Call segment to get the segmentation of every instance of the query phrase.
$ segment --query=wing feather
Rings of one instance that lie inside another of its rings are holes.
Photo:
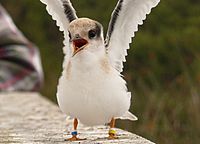
[[[134,37],[136,32],[138,31],[138,25],[142,25],[144,20],[146,19],[146,15],[150,13],[152,8],[156,6],[159,2],[161,0],[119,0],[117,5],[114,10],[111,17],[111,21],[110,21],[106,39],[105,43],[108,54],[112,65],[120,72],[122,72],[123,68],[123,62],[127,61],[126,60],[125,58],[127,55],[127,50],[129,49],[129,45],[132,41],[132,37]]]
[[[64,38],[65,38],[64,42],[63,42],[65,46],[64,46],[63,50],[66,55],[69,55],[70,51],[69,46],[69,40],[68,31],[67,29],[71,21],[77,19],[76,13],[74,8],[69,0],[39,0],[46,5],[46,9],[48,13],[52,16],[52,19],[56,21],[56,24],[59,28],[59,30],[64,32]]]

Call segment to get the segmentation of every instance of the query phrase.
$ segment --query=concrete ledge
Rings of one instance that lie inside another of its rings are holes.
[[[61,143],[65,144],[70,143],[65,141],[66,138],[70,137],[70,131],[72,124],[72,120],[65,120],[65,118],[56,105],[36,93],[10,93],[6,94],[1,94],[0,97],[0,143],[6,144],[8,143],[12,143],[16,144],[17,143],[21,144],[25,143],[32,144],[38,144],[42,143],[47,144]],[[80,137],[88,139],[80,142],[81,144],[110,144],[108,143],[117,144],[153,144],[153,143],[141,137],[131,133],[118,129],[119,139],[117,140],[106,140],[108,129],[104,126],[91,128],[80,125],[78,128],[80,133]],[[79,142],[71,142],[74,143],[79,143]]]

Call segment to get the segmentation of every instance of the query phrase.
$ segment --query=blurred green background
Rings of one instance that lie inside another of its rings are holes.
[[[131,131],[157,143],[164,144],[200,144],[200,0],[161,0],[161,3],[152,12],[147,18],[144,25],[140,27],[135,37],[131,46],[123,74],[128,83],[129,90],[133,93],[133,102],[130,110],[140,118],[137,122],[122,121],[118,122],[118,126],[124,129]],[[0,1],[9,12],[13,18],[16,24],[27,37],[39,47],[41,54],[45,77],[45,83],[41,93],[55,102],[57,101],[55,96],[57,83],[62,70],[62,62],[63,58],[62,47],[63,36],[55,25],[55,23],[47,13],[44,5],[37,0],[0,0]],[[88,17],[96,20],[100,22],[104,25],[104,30],[106,31],[110,16],[117,0],[71,0],[77,12],[78,16],[83,17]]]

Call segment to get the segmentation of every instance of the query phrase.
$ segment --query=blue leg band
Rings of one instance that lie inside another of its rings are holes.
[[[78,134],[77,131],[75,131],[71,132],[72,137],[73,136],[76,136]]]

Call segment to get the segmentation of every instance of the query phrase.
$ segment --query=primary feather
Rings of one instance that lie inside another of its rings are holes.
[[[67,59],[68,58],[70,54],[69,41],[68,31],[67,30],[71,21],[78,18],[76,15],[76,12],[71,3],[69,0],[39,0],[46,5],[47,12],[52,16],[52,19],[56,21],[56,24],[59,28],[59,30],[64,32],[64,38],[65,38],[64,43],[65,47],[64,45],[63,52],[66,54],[65,59]]]
[[[39,0],[46,5],[46,8],[48,12],[52,17],[53,20],[55,20],[57,25],[60,29],[60,31],[66,31],[69,25],[69,23],[73,20],[68,18],[67,14],[72,13],[69,15],[73,15],[74,19],[76,19],[77,18],[76,13],[73,7],[72,6],[71,2],[67,0]],[[68,6],[68,10],[65,9],[66,6]],[[70,12],[69,10],[70,8]]]
[[[150,13],[152,8],[156,6],[159,2],[161,0],[119,0],[119,1],[115,9],[112,14],[111,21],[110,21],[106,39],[106,48],[112,65],[120,72],[122,72],[123,68],[123,62],[126,62],[125,57],[127,54],[127,49],[129,49],[129,43],[131,43],[136,31],[138,31],[138,25],[142,25],[144,20],[146,19],[146,15]]]

